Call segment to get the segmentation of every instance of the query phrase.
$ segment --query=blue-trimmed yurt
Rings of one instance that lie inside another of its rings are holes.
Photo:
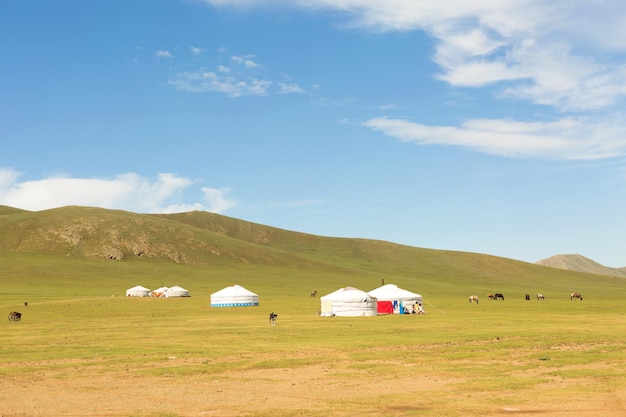
[[[234,307],[259,306],[258,295],[250,291],[239,285],[232,285],[210,295],[210,307]]]

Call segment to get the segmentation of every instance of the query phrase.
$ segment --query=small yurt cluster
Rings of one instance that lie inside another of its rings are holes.
[[[161,298],[186,297],[190,297],[189,291],[179,286],[167,287],[163,287],[153,290],[151,290],[142,286],[136,286],[126,290],[126,297],[156,297]]]
[[[392,284],[388,284],[368,292],[363,291],[353,287],[345,287],[335,291],[320,298],[321,304],[320,316],[325,317],[342,316],[346,317],[373,316],[389,314],[409,314],[415,312],[418,307],[422,305],[422,296],[400,288]]]

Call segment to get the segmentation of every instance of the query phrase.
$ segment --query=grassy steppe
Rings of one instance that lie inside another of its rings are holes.
[[[567,272],[473,254],[445,254],[451,261],[438,264],[428,257],[395,263],[392,254],[380,260],[346,254],[371,242],[342,246],[335,241],[334,250],[301,246],[301,252],[310,252],[321,261],[335,259],[326,266],[304,267],[301,262],[202,266],[139,258],[123,262],[7,252],[0,255],[0,304],[5,314],[14,309],[24,314],[21,322],[0,321],[0,416],[196,416],[200,415],[239,416],[459,416],[478,415],[623,416],[626,402],[626,315],[624,279]],[[426,316],[386,316],[367,318],[319,318],[319,299],[308,295],[313,288],[321,295],[347,285],[370,291],[384,280],[424,295]],[[209,308],[209,294],[235,282],[259,294],[261,306],[245,308]],[[125,289],[138,284],[151,288],[180,285],[191,291],[189,299],[125,298]],[[523,301],[526,293],[544,292],[547,301]],[[486,292],[504,292],[506,301],[487,301]],[[277,327],[269,327],[267,317],[271,310],[279,314]],[[583,292],[583,302],[569,301],[571,291]],[[466,299],[471,294],[479,294],[480,305],[470,305]]]

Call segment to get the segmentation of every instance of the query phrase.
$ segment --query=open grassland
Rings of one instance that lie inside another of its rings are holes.
[[[63,258],[38,255],[0,254],[0,311],[20,310],[24,318],[19,322],[0,321],[0,416],[47,416],[239,416],[262,417],[325,416],[503,416],[507,415],[586,416],[623,416],[626,412],[626,281],[620,278],[593,276],[532,266],[509,265],[496,259],[459,254],[455,262],[437,269],[425,260],[415,267],[406,263],[393,270],[393,262],[382,263],[382,273],[369,266],[359,267],[359,256],[349,256],[330,267],[303,268],[301,263],[207,267],[142,260],[123,262]],[[403,315],[360,318],[319,318],[320,299],[308,295],[315,288],[321,296],[343,286],[354,286],[367,291],[379,286],[383,280],[424,295],[426,316]],[[260,295],[260,307],[209,308],[209,294],[235,282]],[[135,284],[151,288],[180,285],[191,291],[191,299],[125,298],[124,291]],[[487,301],[486,292],[503,292],[506,301]],[[268,326],[268,315],[272,310],[279,314],[277,326]],[[568,300],[571,291],[583,292],[583,302]],[[466,298],[473,293],[480,297],[479,305],[471,305]],[[544,302],[533,299],[538,291],[547,295]],[[532,301],[524,301],[525,292],[533,295]]]

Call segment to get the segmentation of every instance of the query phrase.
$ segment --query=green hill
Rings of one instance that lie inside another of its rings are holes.
[[[50,286],[49,282],[63,283],[63,276],[98,283],[94,288],[119,288],[139,284],[157,287],[164,281],[170,285],[177,283],[190,288],[216,289],[234,282],[265,288],[270,293],[284,292],[303,293],[315,288],[322,293],[349,285],[369,290],[379,286],[383,280],[417,291],[468,296],[475,293],[481,296],[488,292],[506,292],[521,297],[525,293],[557,293],[561,296],[572,291],[593,292],[622,288],[624,281],[587,273],[562,270],[484,254],[416,248],[377,240],[323,237],[279,229],[206,212],[149,215],[97,208],[72,206],[33,212],[3,207],[0,212],[0,253],[3,257],[0,272],[6,274],[38,274],[55,278],[40,285]]]

